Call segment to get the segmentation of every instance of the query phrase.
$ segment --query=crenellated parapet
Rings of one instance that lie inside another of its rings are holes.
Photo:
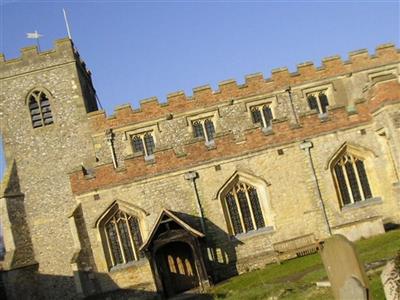
[[[330,109],[327,119],[323,119],[316,113],[303,114],[299,116],[300,126],[293,126],[289,119],[282,119],[274,120],[271,131],[267,133],[262,131],[259,127],[250,128],[244,131],[244,138],[238,141],[228,131],[217,134],[215,138],[215,146],[208,150],[204,145],[204,140],[198,140],[182,145],[183,155],[177,153],[174,147],[155,150],[155,161],[149,162],[141,156],[134,156],[126,157],[122,168],[116,170],[111,163],[100,164],[93,169],[91,176],[87,176],[80,169],[70,174],[71,184],[74,194],[81,194],[134,181],[138,181],[148,178],[173,172],[177,172],[205,164],[217,164],[221,161],[228,160],[243,155],[252,155],[261,151],[267,151],[271,156],[280,155],[278,150],[287,148],[294,143],[312,139],[320,136],[342,132],[346,130],[353,131],[357,128],[365,128],[374,123],[374,113],[387,105],[400,106],[400,84],[397,77],[386,79],[382,78],[364,90],[365,98],[355,102],[353,111],[345,106],[337,106]],[[178,138],[175,134],[173,138]]]
[[[54,49],[39,52],[37,46],[33,46],[25,47],[20,50],[21,56],[17,58],[6,60],[4,54],[0,53],[0,78],[2,79],[33,71],[57,66],[73,62],[77,62],[90,77],[90,71],[87,70],[85,64],[81,59],[72,41],[68,38],[62,38],[64,39],[59,39],[54,42]]]
[[[400,56],[398,49],[392,44],[384,44],[376,48],[375,54],[370,55],[366,49],[350,52],[348,61],[344,61],[338,56],[332,56],[322,59],[322,67],[317,67],[311,62],[305,62],[297,65],[297,71],[292,73],[286,68],[280,68],[272,70],[271,77],[266,80],[261,72],[245,76],[245,83],[239,86],[235,80],[226,80],[218,83],[218,90],[214,90],[208,85],[201,86],[193,89],[193,96],[187,96],[184,92],[180,91],[168,94],[166,103],[159,103],[158,99],[154,97],[142,100],[138,109],[133,109],[129,104],[117,107],[113,115],[108,117],[103,111],[94,112],[89,115],[90,121],[94,132],[102,132],[106,129],[125,126],[133,123],[144,122],[163,118],[168,115],[172,115],[216,105],[220,103],[262,94],[271,94],[284,93],[288,86],[294,88],[314,82],[323,81],[330,78],[353,74],[364,70],[399,62]]]

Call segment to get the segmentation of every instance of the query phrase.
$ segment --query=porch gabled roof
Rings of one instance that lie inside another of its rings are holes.
[[[146,250],[150,245],[153,239],[155,234],[162,223],[170,222],[174,222],[177,224],[193,236],[201,238],[205,236],[203,233],[197,230],[191,226],[186,222],[180,218],[175,214],[167,209],[163,209],[157,219],[157,220],[151,230],[149,235],[144,243],[140,248],[140,250]]]

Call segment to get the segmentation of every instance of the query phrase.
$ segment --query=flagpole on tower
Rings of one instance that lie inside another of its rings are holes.
[[[66,27],[69,40],[70,39],[72,39],[70,30],[68,21],[66,12],[64,8],[63,9],[63,13]]]

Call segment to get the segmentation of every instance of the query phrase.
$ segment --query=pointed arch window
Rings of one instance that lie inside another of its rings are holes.
[[[235,235],[259,229],[265,227],[265,222],[259,199],[257,189],[252,185],[239,181],[227,192],[224,199],[228,213],[229,222],[233,234]]]
[[[363,159],[349,152],[346,152],[341,155],[333,166],[332,170],[342,206],[344,206],[352,204],[372,198],[372,194],[365,166]]]
[[[143,242],[138,218],[117,209],[108,219],[103,226],[104,233],[107,245],[108,254],[110,258],[110,265],[114,266],[127,263],[132,261],[139,260],[140,256],[139,249]]]
[[[43,91],[35,90],[29,94],[28,99],[28,105],[32,124],[33,128],[36,128],[49,125],[53,123],[53,118],[49,98],[47,94]]]

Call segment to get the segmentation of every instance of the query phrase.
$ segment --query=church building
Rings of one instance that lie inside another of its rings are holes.
[[[189,290],[206,291],[209,286],[233,276],[290,258],[316,251],[319,242],[333,234],[343,234],[352,241],[383,233],[386,227],[400,222],[400,51],[392,44],[381,45],[370,55],[367,50],[351,51],[347,61],[335,56],[324,58],[319,68],[311,62],[299,64],[295,73],[283,68],[273,70],[270,79],[259,73],[246,75],[243,85],[230,80],[220,82],[216,91],[207,85],[194,88],[191,97],[180,91],[169,94],[165,103],[159,103],[156,97],[142,100],[138,109],[125,104],[116,108],[112,116],[99,109],[90,72],[69,38],[55,41],[54,50],[40,52],[34,47],[22,48],[20,58],[7,60],[0,54],[0,102],[1,132],[7,166],[0,190],[0,210],[5,248],[0,272],[7,299],[97,299],[104,294],[123,293],[137,299],[165,299]]]

